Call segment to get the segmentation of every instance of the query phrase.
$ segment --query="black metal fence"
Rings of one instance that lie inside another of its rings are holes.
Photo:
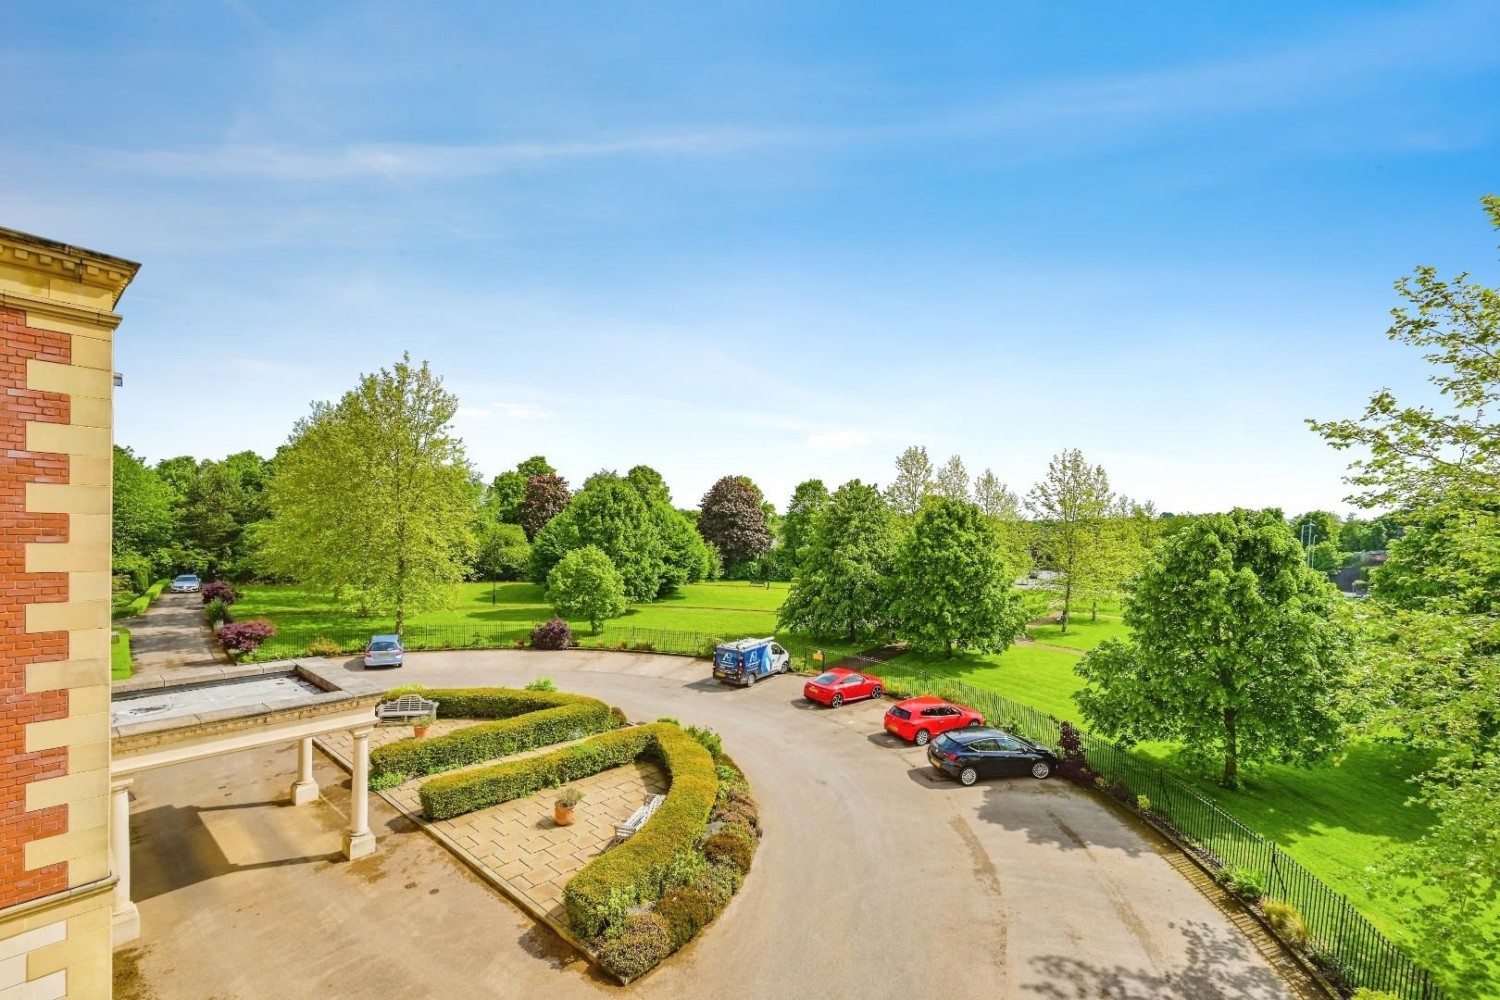
[[[1265,890],[1264,898],[1294,905],[1307,929],[1307,954],[1331,979],[1352,989],[1362,987],[1387,991],[1407,1000],[1445,1000],[1446,994],[1433,978],[1339,894],[1283,851],[1159,765],[1090,734],[1080,733],[1089,768],[1103,777],[1105,785],[1123,782],[1133,803],[1138,794],[1150,799],[1148,818],[1164,827],[1213,869],[1250,873]],[[974,707],[991,723],[1015,731],[1036,742],[1058,747],[1061,721],[997,693],[894,663],[878,664],[890,692],[931,694]]]

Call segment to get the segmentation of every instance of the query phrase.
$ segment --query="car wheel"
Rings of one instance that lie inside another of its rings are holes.
[[[972,767],[964,767],[959,774],[959,779],[960,783],[966,786],[972,786],[977,780],[977,771]]]
[[[930,740],[930,735],[928,731],[924,729],[918,731],[915,737],[914,741],[917,746],[926,746]]]
[[[842,694],[834,694],[830,703],[830,707],[837,708],[841,706],[844,700]]]
[[[756,675],[752,672],[748,674],[747,672],[745,686],[748,687],[753,687],[756,681]]]
[[[883,689],[880,685],[876,685],[873,689],[871,695],[871,699],[880,699],[883,695]]]
[[[1050,776],[1052,769],[1050,764],[1045,761],[1036,761],[1031,767],[1030,772],[1033,777],[1037,779],[1045,779]]]

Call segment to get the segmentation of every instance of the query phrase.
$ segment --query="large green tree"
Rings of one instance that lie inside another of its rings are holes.
[[[1339,698],[1350,678],[1353,662],[1353,633],[1348,606],[1328,581],[1305,564],[1301,547],[1277,512],[1241,510],[1206,516],[1162,543],[1136,579],[1124,607],[1130,640],[1110,639],[1083,657],[1076,669],[1087,686],[1075,696],[1086,720],[1098,731],[1128,744],[1159,739],[1179,743],[1190,757],[1205,766],[1217,762],[1225,787],[1237,788],[1240,763],[1256,761],[1307,764],[1322,758],[1341,743],[1345,720]]]
[[[900,516],[914,516],[934,489],[934,468],[925,446],[910,446],[899,455],[895,462],[897,473],[885,494],[891,510]]]
[[[1088,578],[1104,561],[1100,549],[1107,544],[1103,528],[1115,499],[1103,466],[1090,465],[1079,449],[1069,449],[1051,458],[1046,476],[1034,486],[1027,498],[1027,505],[1039,523],[1041,547],[1048,563],[1059,573],[1058,589],[1062,592],[1061,630],[1066,634],[1076,590],[1090,587]]]
[[[626,596],[633,601],[649,601],[660,595],[667,576],[666,549],[655,513],[639,492],[625,480],[617,476],[592,476],[588,485],[574,496],[566,508],[549,522],[534,539],[530,572],[531,580],[545,584],[553,567],[570,551],[592,545],[603,551],[624,578]]]
[[[726,566],[756,559],[770,548],[773,538],[768,526],[761,490],[746,476],[726,476],[718,480],[703,497],[696,529],[720,554]]]
[[[623,615],[628,607],[624,579],[607,554],[596,546],[588,545],[568,552],[550,572],[547,579],[547,596],[558,616],[567,619],[587,619],[593,632],[597,635],[605,620]]]
[[[797,484],[781,524],[781,535],[778,548],[784,550],[783,567],[793,576],[801,564],[805,550],[812,541],[816,516],[832,502],[829,492],[821,479],[810,479]]]
[[[1337,449],[1356,449],[1365,456],[1351,463],[1348,480],[1358,491],[1348,499],[1366,508],[1400,511],[1410,530],[1390,548],[1390,562],[1373,573],[1370,606],[1363,610],[1373,637],[1364,686],[1372,706],[1371,731],[1398,725],[1411,741],[1438,754],[1438,764],[1421,778],[1416,798],[1436,810],[1437,824],[1413,848],[1397,853],[1392,869],[1405,877],[1390,884],[1412,904],[1412,922],[1436,968],[1450,968],[1450,979],[1472,996],[1484,976],[1500,977],[1494,961],[1500,942],[1493,915],[1500,902],[1500,845],[1494,807],[1500,784],[1497,708],[1500,700],[1500,445],[1500,288],[1461,275],[1447,279],[1426,265],[1395,285],[1404,304],[1393,310],[1389,338],[1423,351],[1440,404],[1403,404],[1389,388],[1377,391],[1359,418],[1309,423]],[[1500,231],[1500,198],[1482,199],[1492,227]]]
[[[519,510],[525,495],[527,476],[516,470],[509,470],[494,477],[486,492],[484,501],[492,520],[502,523],[519,524]]]
[[[812,538],[778,617],[782,628],[846,640],[887,634],[890,618],[891,578],[898,546],[898,534],[893,513],[877,488],[852,480],[835,491],[829,504],[814,517]]]
[[[999,538],[992,522],[973,504],[941,495],[926,502],[895,563],[892,615],[899,635],[920,652],[942,653],[951,659],[955,651],[1001,652],[1024,633],[1028,615],[1012,585],[1016,574],[1004,563]]]
[[[156,550],[170,543],[176,527],[173,488],[154,469],[147,465],[128,448],[115,445],[114,452],[112,507],[113,513],[113,553],[117,557],[130,553],[149,558]]]
[[[472,534],[474,496],[463,446],[450,427],[458,402],[425,363],[414,367],[408,354],[391,368],[361,376],[356,387],[334,404],[316,403],[311,414],[299,421],[279,459],[267,496],[272,518],[263,533],[264,559],[274,570],[318,588],[361,610],[392,614],[399,634],[411,613],[445,606],[462,574],[474,541]]]

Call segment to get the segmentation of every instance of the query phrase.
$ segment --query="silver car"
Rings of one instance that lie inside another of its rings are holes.
[[[201,580],[197,575],[185,574],[175,578],[170,587],[171,593],[198,593],[201,589]]]
[[[364,651],[363,662],[365,667],[402,667],[404,660],[404,649],[399,636],[393,634],[373,636]]]

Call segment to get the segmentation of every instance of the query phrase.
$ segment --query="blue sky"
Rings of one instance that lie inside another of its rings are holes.
[[[431,361],[463,401],[458,429],[487,476],[541,451],[575,483],[600,467],[657,466],[686,506],[722,474],[750,474],[780,506],[801,478],[889,480],[893,456],[913,442],[1026,489],[1058,449],[1079,446],[1128,494],[1177,511],[1252,505],[1342,508],[1344,460],[1304,427],[1303,418],[1353,415],[1378,385],[1425,398],[1421,360],[1385,339],[1392,281],[1420,262],[1493,276],[1496,252],[1476,199],[1500,188],[1500,4],[956,4],[462,5],[204,3],[13,5],[0,44],[8,100],[0,224],[144,262],[121,306],[117,440],[152,458],[275,449],[311,400],[332,397],[406,350]]]

